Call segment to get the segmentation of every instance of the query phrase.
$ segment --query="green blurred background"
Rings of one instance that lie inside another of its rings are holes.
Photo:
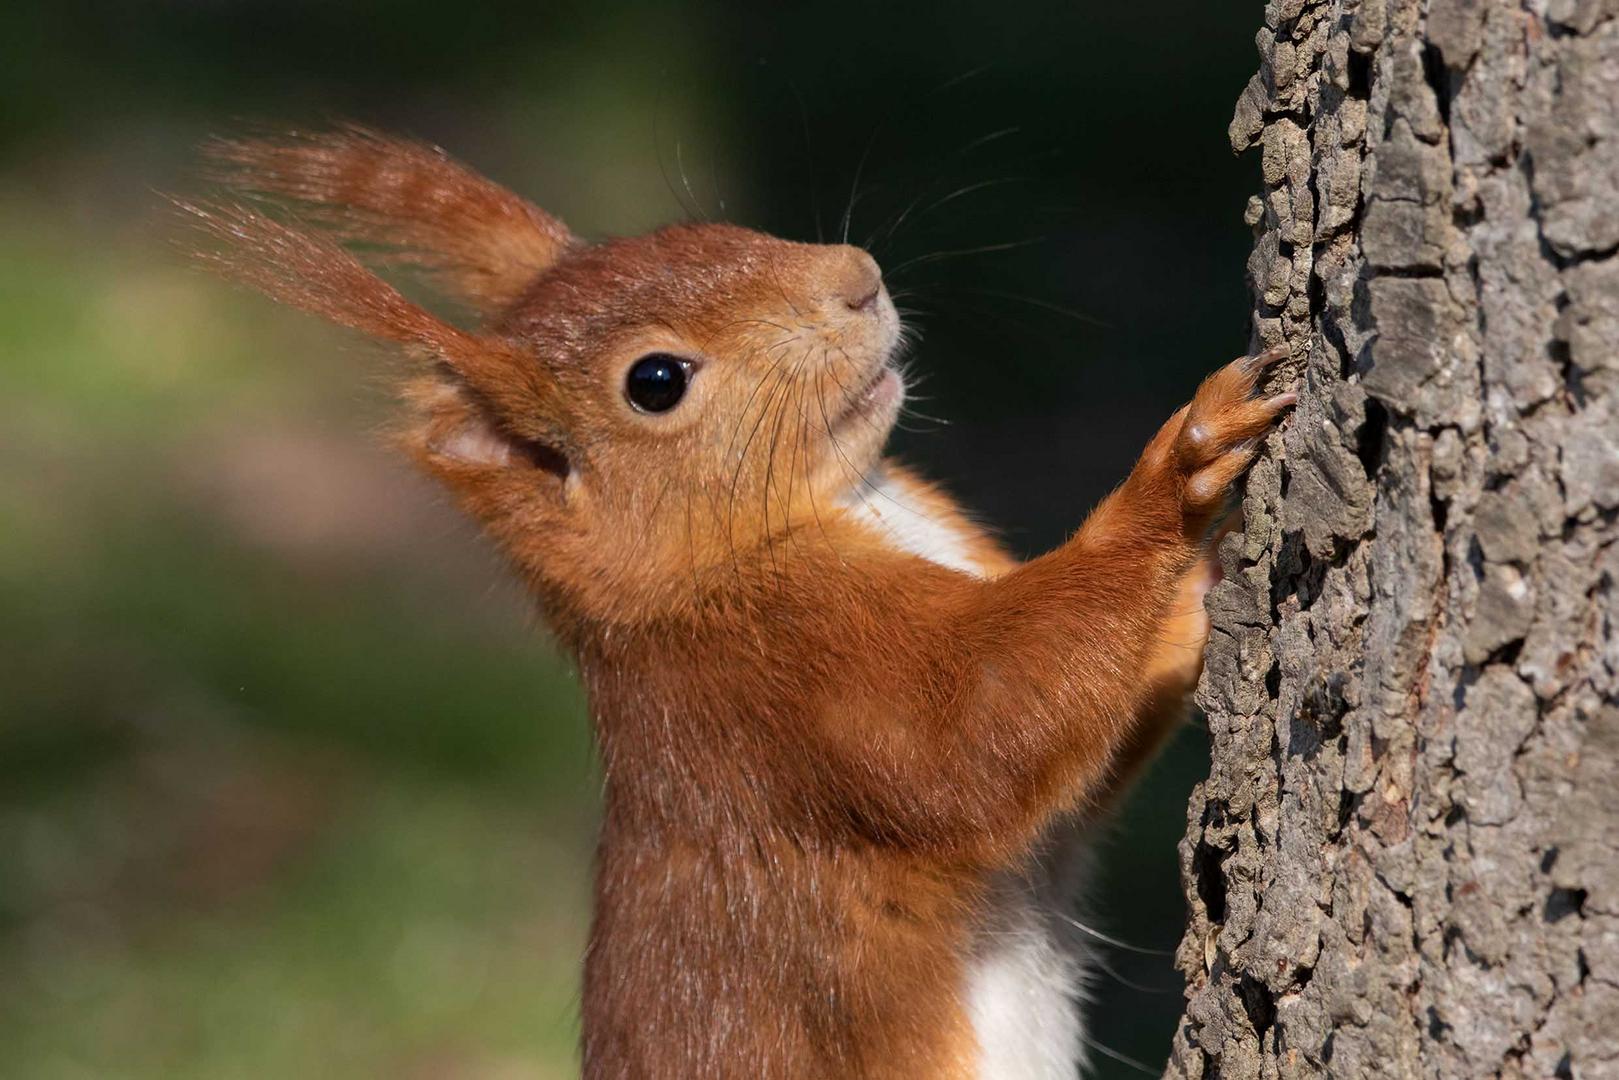
[[[365,5],[339,0],[5,4],[0,92],[0,1075],[24,1077],[571,1076],[596,781],[579,693],[487,545],[377,443],[388,400],[374,356],[354,341],[200,276],[175,258],[158,192],[189,191],[190,148],[207,133],[350,118],[434,140],[595,236],[718,215],[799,238],[838,234],[859,173],[849,237],[872,245],[922,328],[923,413],[901,437],[902,454],[948,484],[1026,554],[1060,541],[1202,373],[1246,345],[1244,206],[1255,166],[1230,157],[1223,130],[1250,69],[1257,5],[1185,0],[1148,4],[816,5],[774,9],[754,3]],[[1106,846],[1094,922],[1151,950],[1173,947],[1182,921],[1174,851],[1206,745],[1193,725],[1140,789]],[[1179,983],[1164,956],[1112,951],[1094,988],[1093,1033],[1109,1050],[1158,1066],[1180,1006]],[[1138,1074],[1098,1052],[1097,1076]]]

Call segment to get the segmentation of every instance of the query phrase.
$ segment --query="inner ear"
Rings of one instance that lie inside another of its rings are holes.
[[[560,481],[567,481],[571,471],[571,465],[565,454],[558,448],[537,440],[514,437],[511,442],[514,456],[536,469],[552,475]]]
[[[490,467],[503,467],[510,463],[514,442],[499,432],[479,410],[470,410],[450,425],[434,433],[427,443],[428,450],[432,453],[466,465]]]
[[[540,440],[512,434],[492,416],[486,407],[466,400],[469,396],[463,388],[453,392],[465,403],[447,423],[440,422],[427,441],[427,448],[430,453],[467,465],[489,468],[532,468],[553,478],[560,484],[567,480],[572,470],[568,457],[560,448]]]

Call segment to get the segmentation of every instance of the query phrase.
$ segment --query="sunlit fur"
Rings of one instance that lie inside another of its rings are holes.
[[[499,543],[526,581],[587,686],[605,777],[594,917],[582,991],[584,1071],[588,1077],[944,1077],[1036,1075],[977,1039],[969,1007],[971,967],[995,941],[997,882],[1046,872],[1035,859],[1059,822],[1087,829],[1178,720],[1199,665],[1207,533],[1252,450],[1287,399],[1251,400],[1260,360],[1225,367],[1157,434],[1128,478],[1059,550],[1018,566],[940,492],[881,457],[901,399],[889,375],[902,332],[873,260],[854,247],[795,244],[729,225],[679,225],[634,238],[586,244],[554,219],[432,149],[348,128],[333,134],[216,144],[210,157],[225,198],[185,208],[217,240],[202,258],[275,298],[404,347],[420,364],[406,382],[401,443]],[[672,353],[691,362],[689,394],[666,414],[641,414],[624,397],[625,371],[647,352]],[[409,301],[358,262],[343,243],[429,276],[481,319],[475,329],[458,328]]]

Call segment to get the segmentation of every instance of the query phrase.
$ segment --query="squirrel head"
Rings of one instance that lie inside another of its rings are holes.
[[[787,533],[836,510],[876,463],[902,404],[903,386],[895,365],[902,329],[875,260],[855,246],[794,243],[728,224],[676,224],[639,237],[585,243],[546,213],[427,146],[346,127],[334,133],[213,143],[204,151],[226,200],[180,206],[217,241],[199,256],[206,264],[285,303],[399,345],[419,363],[403,385],[409,414],[399,437],[416,462],[442,482],[505,549],[555,613],[572,610],[607,619],[643,610],[656,598],[701,598],[706,583],[734,573]],[[478,313],[476,328],[456,326],[407,299],[359,260],[422,272],[441,293]],[[293,216],[265,212],[267,199]]]

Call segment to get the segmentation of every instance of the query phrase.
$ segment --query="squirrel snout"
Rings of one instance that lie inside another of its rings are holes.
[[[868,311],[876,301],[882,288],[882,273],[874,258],[862,249],[847,245],[839,246],[829,276],[829,300],[840,301],[852,312]]]

